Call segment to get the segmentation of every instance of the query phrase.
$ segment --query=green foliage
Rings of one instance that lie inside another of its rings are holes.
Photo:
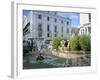
[[[79,42],[82,50],[89,51],[90,51],[91,45],[90,36],[86,35],[81,35],[83,36],[80,36]]]
[[[71,37],[70,39],[70,43],[69,47],[70,45],[70,50],[79,50],[90,51],[91,49],[91,40],[89,35],[79,35],[81,36],[77,35],[75,35]],[[59,45],[60,47],[60,41],[63,40],[59,37],[54,37],[52,41],[53,41],[53,45],[52,43],[53,48],[58,50]],[[62,39],[65,41],[65,47],[67,47],[68,43],[68,42],[67,38]],[[69,50],[69,49],[68,48],[68,50]]]
[[[75,36],[71,37],[70,42],[71,50],[79,50],[90,51],[91,47],[91,43],[90,36],[88,35],[83,35],[77,36],[79,35],[73,35]]]
[[[79,40],[80,37],[77,35],[75,35],[71,37],[70,42],[71,50],[80,50],[81,49],[80,45]]]
[[[53,44],[52,45],[54,49],[58,49],[58,45],[59,47],[60,45],[61,38],[58,37],[54,37],[53,40]]]

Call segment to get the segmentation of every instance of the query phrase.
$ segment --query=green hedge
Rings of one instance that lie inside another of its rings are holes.
[[[52,45],[54,49],[58,49],[58,48],[60,45],[61,38],[59,37],[54,37],[53,40],[53,44]]]
[[[71,50],[80,50],[81,48],[79,41],[79,37],[80,38],[78,35],[73,36],[71,37],[70,42]]]
[[[91,47],[91,40],[89,35],[83,35],[77,36],[79,35],[75,35],[71,37],[70,42],[71,50],[79,50],[90,51]]]
[[[90,51],[91,49],[91,40],[89,35],[75,35],[71,37],[69,41],[70,41],[70,46],[71,50],[79,50]],[[53,45],[52,43],[53,48],[58,50],[59,45],[60,47],[60,41],[63,40],[59,37],[54,37],[52,41],[53,41]],[[67,47],[68,43],[67,38],[62,39],[65,41],[65,47]]]
[[[81,35],[83,36],[80,36],[79,42],[82,50],[89,51],[90,51],[91,47],[91,43],[90,36],[86,35]]]

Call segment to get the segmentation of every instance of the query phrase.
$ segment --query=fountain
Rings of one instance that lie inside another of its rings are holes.
[[[66,49],[65,45],[65,41],[63,40],[62,39],[60,43],[59,50],[60,52],[64,52]]]

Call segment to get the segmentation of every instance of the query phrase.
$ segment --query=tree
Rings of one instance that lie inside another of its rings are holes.
[[[61,38],[57,37],[54,37],[52,41],[53,41],[53,44],[52,45],[54,49],[58,49],[58,45],[59,47],[60,45]]]
[[[80,37],[77,35],[75,35],[71,37],[70,41],[70,45],[72,50],[80,50],[81,49],[80,45],[79,40]]]
[[[86,51],[90,51],[91,47],[91,45],[90,36],[88,35],[81,35],[79,41],[81,48],[81,49]]]

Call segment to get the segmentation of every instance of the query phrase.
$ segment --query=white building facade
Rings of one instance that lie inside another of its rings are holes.
[[[39,45],[42,41],[43,45],[45,43],[49,43],[49,41],[51,41],[53,37],[57,37],[68,38],[71,36],[71,19],[62,17],[57,15],[57,12],[53,12],[41,11],[29,11],[29,15],[28,16],[24,18],[23,31],[23,39],[26,40],[32,39],[36,40]]]
[[[80,28],[79,33],[80,35],[84,34],[89,35],[91,34],[91,14],[87,13],[86,14],[84,13],[85,14],[80,14]]]

